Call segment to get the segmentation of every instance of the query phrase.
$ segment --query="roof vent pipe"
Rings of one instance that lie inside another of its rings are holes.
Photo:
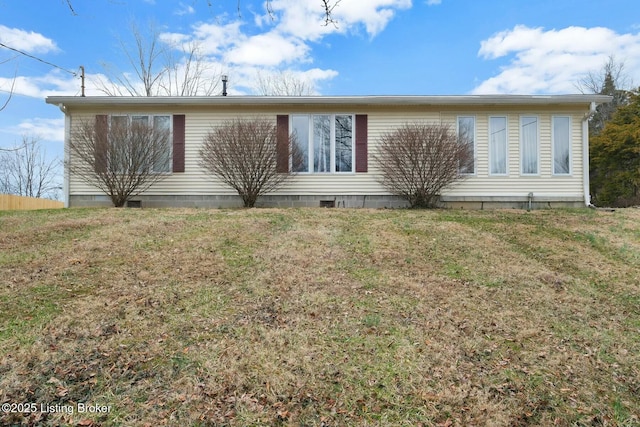
[[[222,75],[223,88],[222,95],[223,96],[227,96],[227,88],[228,76],[226,75]]]

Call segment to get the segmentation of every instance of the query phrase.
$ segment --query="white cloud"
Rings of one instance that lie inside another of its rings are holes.
[[[320,2],[307,0],[273,0],[272,5],[273,15],[275,19],[275,28],[271,31],[277,31],[288,36],[297,38],[307,41],[315,41],[327,35],[338,31],[337,27],[330,25],[324,25],[324,15],[322,11]],[[342,7],[341,3],[338,7]]]
[[[331,79],[337,76],[338,72],[334,70],[325,70],[317,68],[313,68],[299,73],[301,77],[303,77],[314,80],[322,80]]]
[[[502,67],[499,74],[484,81],[474,89],[472,93],[573,93],[577,92],[576,83],[589,71],[599,71],[611,55],[623,62],[633,81],[638,81],[640,77],[640,34],[619,34],[610,29],[601,27],[586,28],[573,26],[558,30],[548,30],[519,25],[510,30],[502,31],[481,42],[481,46],[478,55],[487,61],[505,57],[509,60],[508,64]]]
[[[343,0],[338,3],[332,3],[337,6],[332,10],[332,15],[335,25],[331,24],[325,25],[325,14],[320,2],[316,0],[273,0],[272,6],[274,13],[278,19],[278,30],[283,33],[292,35],[304,40],[315,41],[331,33],[345,33],[353,31],[362,26],[372,38],[382,31],[394,16],[397,10],[410,9],[412,4],[410,0]]]
[[[270,33],[256,35],[245,39],[232,48],[225,56],[226,62],[233,64],[247,64],[271,67],[292,62],[306,62],[310,48],[299,40],[291,37],[286,37],[275,32],[268,32]]]
[[[304,95],[319,95],[318,87],[323,81],[330,80],[338,75],[337,71],[333,70],[326,70],[315,68],[303,71],[290,69],[284,70],[268,69],[255,67],[251,68],[243,68],[243,73],[246,81],[251,82],[251,86],[245,85],[251,94],[264,94],[266,89],[267,93],[274,91],[281,95],[290,92],[298,93],[298,89],[303,87],[302,91]]]
[[[24,96],[36,98],[43,98],[47,96],[76,94],[80,94],[80,79],[57,71],[53,71],[44,76],[36,77],[28,76],[0,77],[0,92],[8,93],[12,91],[14,96]]]
[[[16,28],[10,28],[0,24],[0,42],[10,47],[32,54],[54,52],[58,50],[58,49],[54,41],[46,37],[41,34]]]
[[[178,50],[189,51],[196,45],[213,79],[217,79],[217,72],[229,73],[232,83],[228,92],[237,94],[252,93],[257,70],[282,71],[304,74],[314,87],[335,77],[338,72],[328,69],[310,68],[313,63],[312,44],[318,43],[329,34],[346,34],[363,32],[370,37],[374,37],[385,29],[398,11],[411,8],[412,0],[343,0],[337,3],[331,14],[336,23],[325,25],[324,11],[318,0],[271,0],[271,13],[253,14],[251,22],[245,22],[239,17],[225,23],[219,16],[214,22],[201,22],[193,26],[189,32],[167,32],[160,35],[160,40]],[[18,76],[15,80],[14,94],[40,98],[53,95],[77,95],[80,91],[78,79],[59,73],[50,73],[40,77],[30,77]],[[29,52],[47,52],[57,49],[55,42],[38,34],[0,26],[0,40]],[[99,80],[107,81],[102,75],[87,76],[86,95],[103,95],[99,90]],[[10,77],[0,78],[0,90],[8,90],[14,80]],[[189,2],[181,2],[178,8],[179,13],[193,13]],[[152,4],[156,3],[151,0],[144,0]]]
[[[314,87],[321,81],[333,78],[338,74],[335,70],[303,69],[312,63],[312,43],[320,42],[326,35],[354,33],[363,29],[371,38],[380,33],[399,10],[411,8],[412,4],[411,0],[341,0],[332,11],[332,17],[336,23],[326,25],[324,10],[318,0],[271,0],[270,11],[262,14],[253,14],[252,23],[244,23],[239,18],[230,22],[210,22],[193,25],[191,33],[166,33],[161,35],[162,40],[168,44],[187,46],[195,43],[211,63],[226,64],[222,69],[229,74],[237,85],[231,89],[242,93],[244,89],[250,92],[255,82],[256,70],[263,69],[271,72],[280,70],[298,73],[307,73],[306,78],[313,80]]]
[[[350,27],[355,27],[363,24],[368,34],[373,37],[382,31],[394,16],[397,10],[409,9],[412,5],[411,0],[372,0],[364,1],[353,0],[339,3],[334,11],[339,25],[343,22]],[[317,5],[317,2],[313,2],[312,5]]]
[[[207,23],[199,24],[193,28],[193,33],[189,35],[174,33],[161,34],[162,41],[169,43],[188,45],[195,42],[202,54],[218,58],[232,65],[246,65],[273,66],[295,62],[307,62],[310,47],[299,38],[291,35],[286,35],[275,29],[249,36],[242,30],[240,21],[224,24],[217,24]]]
[[[64,132],[65,122],[64,118],[55,119],[33,118],[34,119],[29,119],[10,129],[11,132],[20,135],[32,135],[47,141],[64,141]]]
[[[201,23],[193,27],[193,32],[190,34],[184,34],[172,33],[171,37],[175,39],[180,39],[181,43],[196,42],[201,48],[204,55],[220,55],[235,44],[244,40],[247,36],[241,32],[241,22],[236,21],[225,24],[221,24]]]
[[[193,6],[182,3],[184,2],[179,2],[179,7],[180,8],[175,11],[175,15],[179,16],[190,15],[194,14],[195,10]]]

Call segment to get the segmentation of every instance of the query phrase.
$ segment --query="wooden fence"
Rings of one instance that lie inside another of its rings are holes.
[[[63,202],[46,199],[25,197],[5,194],[0,194],[0,210],[25,210],[48,209],[59,209],[65,207]]]

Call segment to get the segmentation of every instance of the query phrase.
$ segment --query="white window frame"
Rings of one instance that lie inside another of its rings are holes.
[[[290,133],[294,131],[293,124],[294,117],[306,117],[308,126],[308,135],[307,160],[308,170],[297,172],[301,174],[318,174],[322,175],[333,174],[348,174],[355,173],[356,131],[356,125],[355,121],[356,115],[352,113],[316,113],[312,114],[289,114],[289,125]],[[329,171],[314,171],[314,118],[320,116],[329,116],[330,124],[330,164]],[[351,171],[336,171],[336,130],[335,128],[336,116],[347,116],[351,117],[352,134],[351,137]],[[293,166],[291,156],[289,162],[291,171]]]
[[[128,125],[129,127],[131,125],[134,117],[146,117],[149,126],[153,126],[154,117],[168,117],[169,122],[168,148],[169,152],[168,165],[169,165],[168,170],[160,171],[155,171],[155,165],[152,165],[152,173],[160,175],[161,174],[171,174],[173,171],[172,165],[173,155],[173,145],[172,141],[173,137],[173,114],[159,114],[137,113],[130,113],[128,114],[112,114],[108,116],[108,129],[111,129],[111,121],[113,117],[127,117]]]
[[[573,171],[572,150],[572,143],[571,145],[572,137],[572,117],[568,115],[553,115],[551,121],[552,143],[552,174],[556,176],[571,176]],[[556,119],[568,119],[568,131],[567,139],[568,148],[568,172],[556,172],[556,142],[555,123]]]
[[[464,172],[459,168],[460,175],[473,176],[477,174],[477,142],[476,144],[477,136],[477,120],[475,115],[458,115],[456,121],[456,134],[459,139],[460,135],[460,119],[473,119],[473,151],[473,172]]]
[[[489,116],[488,120],[489,138],[489,166],[489,175],[494,176],[509,176],[509,117],[506,115],[495,115],[493,116]],[[505,130],[504,128],[505,136],[504,156],[505,158],[505,171],[500,173],[492,171],[492,159],[495,151],[492,147],[491,143],[494,132],[491,125],[492,119],[504,119],[505,123]]]
[[[520,171],[521,175],[526,176],[540,176],[540,119],[538,115],[521,115],[519,120],[520,144]],[[525,167],[524,156],[525,158],[524,141],[524,125],[523,123],[525,119],[535,119],[536,127],[536,141],[535,139],[536,149],[535,151],[536,155],[536,172],[525,172],[524,165]]]

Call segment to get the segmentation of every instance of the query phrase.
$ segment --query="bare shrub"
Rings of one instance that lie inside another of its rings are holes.
[[[204,138],[203,145],[200,151],[201,165],[208,172],[236,190],[241,197],[245,207],[254,207],[258,197],[279,188],[292,174],[278,170],[278,156],[277,141],[278,137],[276,124],[266,119],[257,118],[255,119],[237,119],[226,122],[221,125],[210,130]],[[287,135],[289,150],[295,150],[296,144],[291,143],[291,137]],[[297,153],[291,153],[295,157]]]
[[[442,189],[455,181],[464,177],[459,171],[469,170],[473,160],[471,145],[457,137],[449,126],[438,124],[404,124],[395,130],[383,134],[379,143],[378,151],[372,154],[381,171],[380,183],[393,193],[406,199],[412,208],[435,207]]]
[[[69,169],[72,175],[77,176],[85,182],[98,188],[109,196],[115,207],[122,207],[130,197],[141,193],[157,182],[165,178],[171,169],[170,143],[168,126],[154,126],[136,121],[123,120],[109,123],[106,116],[100,116],[94,120],[88,120],[81,123],[73,130],[69,144],[70,156]]]

